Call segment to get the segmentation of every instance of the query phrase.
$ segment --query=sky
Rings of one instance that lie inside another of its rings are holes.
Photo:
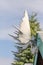
[[[12,33],[16,30],[11,26],[14,25],[19,25],[20,22],[24,14],[24,11],[27,10],[28,11],[28,15],[29,15],[33,12],[37,12],[38,13],[37,17],[40,24],[40,26],[42,29],[43,31],[43,0],[0,0],[0,65],[11,65],[12,61],[13,63],[14,57],[11,51],[14,51],[12,50],[16,51],[17,49],[13,46],[15,46],[14,40],[8,35],[9,33],[12,34],[14,34]]]

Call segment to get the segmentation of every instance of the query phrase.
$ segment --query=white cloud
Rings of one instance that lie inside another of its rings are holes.
[[[13,60],[12,60],[8,58],[0,58],[0,65],[11,65],[11,64]]]
[[[12,33],[16,30],[14,28],[10,28],[8,29],[4,29],[0,30],[0,40],[7,40],[5,39],[9,40],[12,38],[7,34],[14,34]]]
[[[43,12],[43,0],[18,0],[20,1],[14,0],[0,0],[0,11],[4,11],[13,12],[17,12],[19,9],[19,11],[23,9],[27,9],[25,8],[29,9],[40,12]]]
[[[36,12],[40,13],[38,12],[43,13],[43,0],[0,0],[0,11],[3,12],[3,11],[7,13],[7,12],[11,12],[12,14],[12,12],[19,16],[17,13],[22,13],[22,10],[27,9],[33,10],[34,11],[38,11]],[[4,29],[0,30],[0,39],[8,39],[9,38],[8,34],[14,31],[12,30],[14,29],[9,28],[11,29]],[[1,14],[1,13],[0,12],[0,14]],[[2,14],[3,14],[3,13],[2,12]],[[14,16],[15,16],[15,15],[14,14]],[[5,23],[4,22],[4,24],[5,24]]]
[[[35,0],[37,1],[33,1],[30,5],[30,8],[33,10],[43,13],[43,0]]]

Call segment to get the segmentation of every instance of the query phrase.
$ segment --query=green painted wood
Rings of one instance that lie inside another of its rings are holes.
[[[37,34],[37,44],[38,50],[39,50],[43,60],[43,42],[39,34]],[[32,65],[36,65],[37,64],[37,60],[38,54],[35,55],[34,64]]]
[[[39,50],[42,57],[43,59],[43,42],[39,34],[38,33],[37,41],[37,45]]]
[[[35,55],[34,64],[32,65],[36,65],[37,63],[37,58],[38,54]]]

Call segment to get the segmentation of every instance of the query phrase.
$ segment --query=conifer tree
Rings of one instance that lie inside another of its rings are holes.
[[[19,42],[20,43],[16,43],[16,47],[18,50],[18,52],[16,52],[12,51],[14,56],[15,56],[15,61],[11,64],[14,65],[24,65],[26,63],[33,63],[34,61],[34,56],[31,52],[30,49],[30,45],[27,45],[29,46],[25,49],[22,49],[23,44],[22,44]],[[31,38],[33,35],[34,38],[34,42],[35,40],[37,31],[41,30],[40,29],[39,21],[38,23],[36,16],[38,15],[35,13],[31,15],[30,16],[29,20],[31,32]],[[12,37],[18,41],[19,41],[18,39],[11,35],[10,36]],[[16,35],[17,33],[17,35],[21,33],[17,32]],[[32,43],[33,43],[33,42],[32,41]]]

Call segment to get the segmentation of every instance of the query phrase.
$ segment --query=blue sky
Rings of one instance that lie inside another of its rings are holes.
[[[13,30],[14,31],[16,30],[11,26],[14,25],[19,25],[20,22],[24,12],[24,10],[28,9],[26,10],[28,10],[28,15],[32,13],[33,11],[38,13],[38,19],[40,23],[41,28],[43,29],[43,0],[0,0],[0,65],[11,65],[11,64],[13,60],[13,56],[11,51],[14,50],[16,51],[16,48],[14,47],[15,43],[14,45],[14,40],[8,36],[8,33],[13,34]]]

